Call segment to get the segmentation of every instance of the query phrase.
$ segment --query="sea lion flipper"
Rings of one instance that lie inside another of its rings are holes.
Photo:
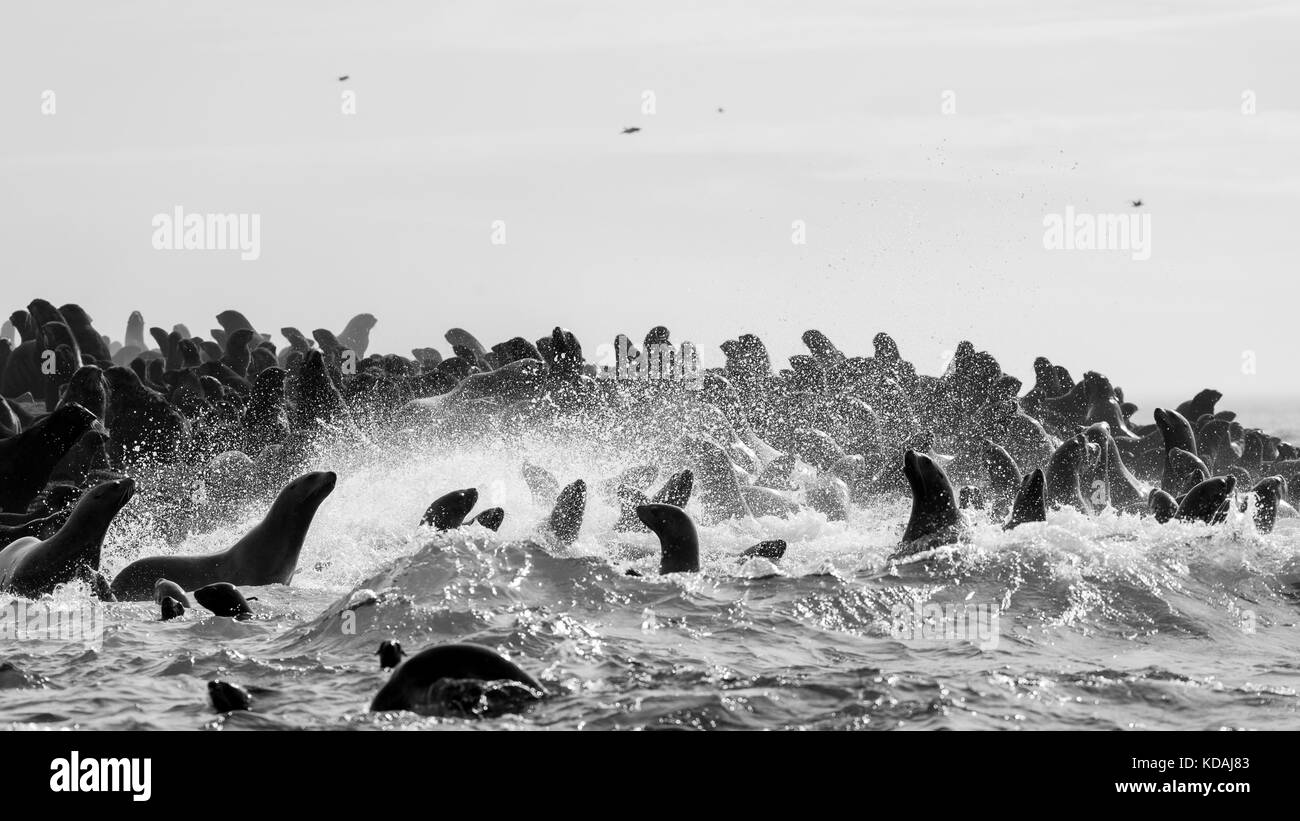
[[[760,557],[772,560],[778,560],[783,557],[788,546],[784,540],[777,539],[775,540],[767,540],[748,548],[741,553],[742,558]]]

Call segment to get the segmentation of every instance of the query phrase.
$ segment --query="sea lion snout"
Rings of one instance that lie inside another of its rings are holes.
[[[1088,440],[1085,444],[1085,460],[1088,466],[1094,466],[1099,462],[1101,451],[1100,446],[1096,443]]]

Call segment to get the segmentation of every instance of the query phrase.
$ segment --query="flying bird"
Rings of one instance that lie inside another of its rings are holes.
[[[641,131],[641,127],[625,127],[621,133],[624,134],[632,134]]]
[[[1131,203],[1133,207],[1138,208],[1142,207],[1143,202],[1140,198],[1136,200],[1132,200]]]
[[[339,77],[338,76],[338,81],[343,82],[343,81],[347,81],[349,79],[350,75],[343,75]]]

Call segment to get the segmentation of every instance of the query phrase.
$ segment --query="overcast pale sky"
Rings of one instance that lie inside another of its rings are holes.
[[[405,353],[463,325],[488,345],[518,333],[535,339],[558,323],[574,329],[590,351],[622,330],[637,338],[657,323],[701,346],[705,365],[720,362],[719,342],[744,331],[760,333],[778,359],[801,351],[801,331],[818,326],[848,353],[869,353],[871,336],[887,329],[923,371],[937,372],[942,354],[967,337],[1028,382],[1034,355],[1108,374],[1147,410],[1213,384],[1231,396],[1297,393],[1295,222],[1300,215],[1300,5],[1280,2],[802,2],[235,2],[205,3],[86,2],[13,4],[0,31],[0,213],[6,313],[35,297],[80,302],[115,339],[134,308],[151,324],[209,329],[218,310],[238,306],[262,329],[340,327],[357,311],[378,316],[371,348]],[[244,263],[237,252],[154,250],[151,219],[179,204],[187,211],[260,214],[261,258]],[[1149,261],[1123,251],[1045,250],[1043,217],[1065,211],[1128,214],[1139,197],[1152,222]],[[356,114],[341,113],[343,91],[355,92]],[[806,244],[791,243],[794,221],[806,224]],[[504,221],[506,244],[492,244],[493,222]],[[42,114],[44,91],[54,91],[56,114]],[[1247,91],[1257,113],[1242,113]]]

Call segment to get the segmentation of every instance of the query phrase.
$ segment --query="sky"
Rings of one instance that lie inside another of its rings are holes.
[[[450,354],[444,330],[464,326],[489,345],[519,334],[534,340],[560,324],[577,333],[590,354],[621,331],[637,339],[659,323],[700,347],[704,365],[721,364],[720,342],[749,331],[764,338],[776,364],[803,350],[801,332],[818,327],[848,354],[870,354],[873,334],[886,329],[922,372],[940,372],[946,354],[967,338],[1029,383],[1034,356],[1106,374],[1146,411],[1212,386],[1243,400],[1297,396],[1295,225],[1300,209],[1300,5],[1282,2],[797,2],[222,2],[24,3],[8,9],[0,41],[0,210],[5,314],[37,297],[83,305],[102,331],[120,340],[130,310],[165,328],[179,322],[204,335],[221,309],[240,308],[260,330],[340,328],[359,311],[378,317],[370,349],[403,353],[430,344]],[[258,215],[261,255],[245,262],[237,251],[155,249],[153,218],[180,206],[185,212]],[[1150,258],[1122,249],[1045,248],[1045,217],[1078,213],[1149,217]]]

